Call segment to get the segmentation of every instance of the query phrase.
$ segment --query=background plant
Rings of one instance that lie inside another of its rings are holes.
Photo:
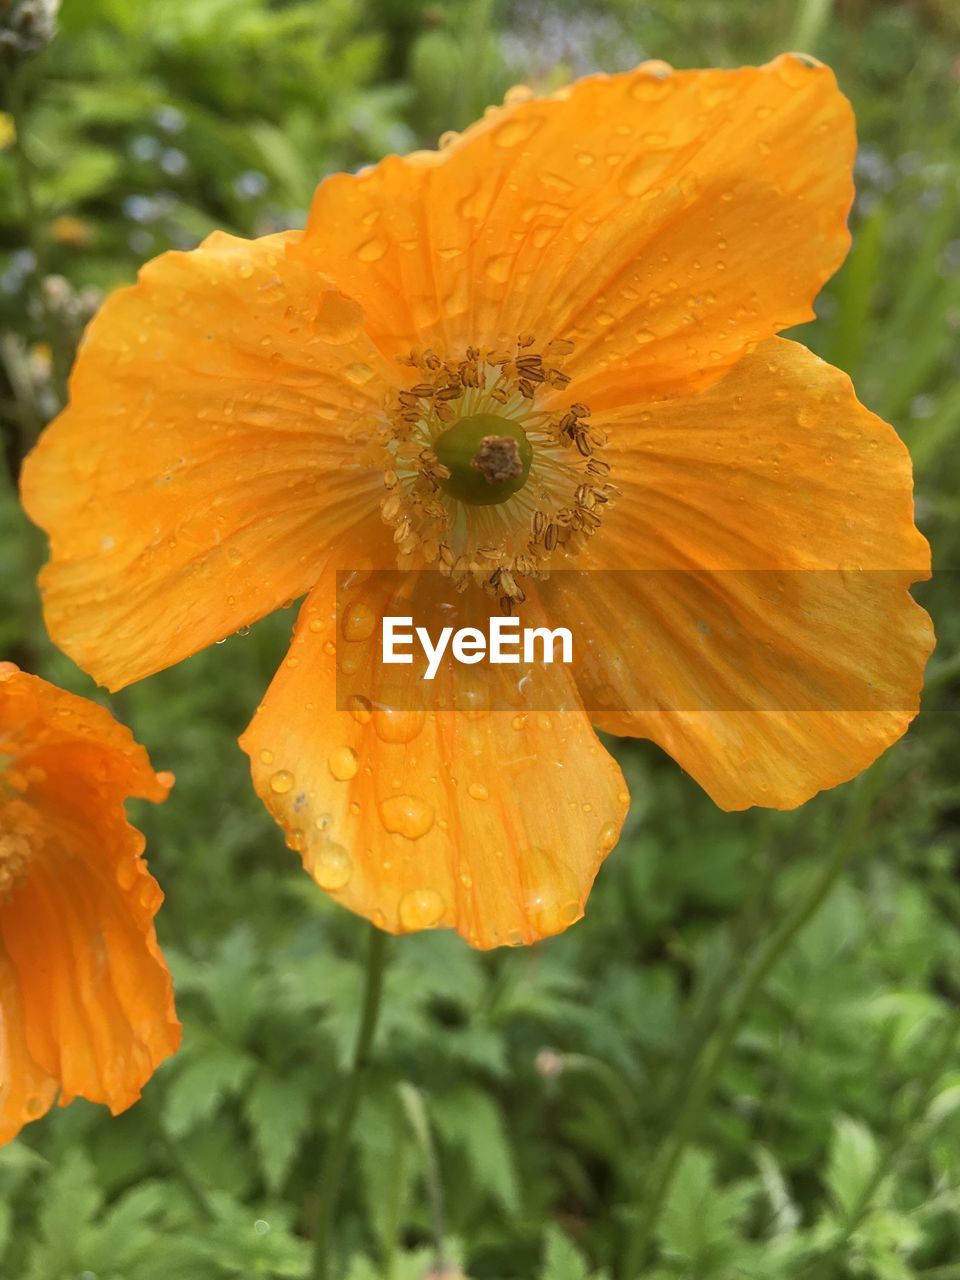
[[[392,944],[382,1021],[337,1216],[337,1272],[351,1280],[411,1280],[458,1267],[478,1280],[807,1280],[960,1278],[960,779],[958,775],[960,483],[960,25],[950,2],[699,0],[609,0],[605,3],[214,0],[66,0],[56,41],[5,81],[0,130],[0,409],[8,467],[0,497],[0,646],[3,656],[87,695],[103,696],[44,638],[32,578],[43,552],[13,498],[17,458],[59,403],[76,338],[103,291],[131,278],[142,260],[169,247],[188,247],[217,225],[248,236],[300,224],[317,178],[460,128],[517,79],[543,87],[654,55],[682,65],[737,64],[800,45],[833,64],[856,109],[861,133],[854,252],[799,337],[852,374],[866,403],[896,424],[916,458],[918,519],[934,546],[936,578],[916,592],[935,615],[940,642],[919,721],[877,770],[791,814],[723,814],[648,743],[617,746],[635,798],[625,837],[603,870],[583,924],[536,949],[477,955],[447,935],[414,936]],[[253,796],[235,739],[283,653],[292,610],[113,699],[161,767],[177,769],[176,803],[135,814],[170,899],[158,923],[177,980],[186,1046],[151,1082],[142,1104],[116,1121],[83,1102],[40,1122],[0,1153],[0,1278],[10,1280],[213,1280],[217,1277],[308,1277],[318,1174],[351,1052],[362,985],[362,928],[310,884]],[[825,899],[809,920],[796,913],[820,883]]]

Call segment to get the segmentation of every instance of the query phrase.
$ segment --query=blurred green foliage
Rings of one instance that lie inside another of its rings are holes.
[[[676,0],[503,4],[247,0],[66,0],[58,40],[29,66],[25,87],[28,153],[37,175],[38,218],[26,229],[12,147],[0,152],[0,414],[11,439],[28,438],[54,408],[69,349],[102,290],[131,277],[144,257],[194,243],[216,225],[249,235],[301,224],[317,178],[460,128],[515,80],[541,87],[653,56],[688,65],[752,62],[799,43],[832,63],[856,107],[861,132],[854,251],[800,337],[854,376],[864,401],[898,426],[917,461],[918,513],[940,572],[917,593],[935,614],[941,649],[921,718],[888,759],[871,820],[846,873],[752,1000],[663,1197],[644,1280],[949,1280],[960,1277],[960,1050],[955,1036],[960,985],[960,811],[957,575],[960,558],[960,29],[950,2]],[[449,935],[416,936],[392,944],[385,1011],[337,1219],[338,1271],[347,1280],[411,1280],[463,1272],[482,1280],[621,1280],[625,1234],[643,1204],[651,1161],[675,1135],[697,1066],[710,1053],[751,959],[829,855],[863,781],[819,797],[795,814],[723,814],[648,743],[618,744],[634,798],[626,835],[601,874],[583,924],[529,951],[476,955]],[[186,1028],[183,1052],[159,1071],[138,1106],[115,1121],[82,1101],[34,1125],[0,1153],[0,1276],[8,1280],[213,1280],[217,1277],[307,1277],[316,1180],[354,1035],[362,982],[361,927],[313,887],[253,796],[236,740],[281,657],[293,616],[289,611],[115,698],[112,704],[179,783],[163,810],[136,806],[154,870],[170,895],[159,922]],[[0,650],[27,668],[88,695],[103,696],[45,640],[31,578],[43,552],[6,483],[0,501]],[[442,1260],[433,1243],[425,1146],[410,1123],[409,1097],[420,1098],[436,1150],[446,1224]],[[36,291],[35,262],[62,279]]]

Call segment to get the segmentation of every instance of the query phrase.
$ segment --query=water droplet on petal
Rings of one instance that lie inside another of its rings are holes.
[[[349,854],[344,847],[334,842],[325,841],[312,857],[310,870],[315,881],[324,890],[335,891],[344,887],[352,877],[353,865]]]
[[[527,115],[522,117],[509,120],[494,130],[493,135],[493,140],[496,145],[505,149],[514,147],[528,140],[538,131],[542,124],[542,118],[535,115]]]
[[[411,741],[422,731],[425,721],[425,712],[416,710],[400,710],[383,706],[373,712],[374,729],[380,739],[386,743],[403,744]]]
[[[480,783],[471,783],[468,789],[468,793],[471,798],[480,801],[488,799],[489,795],[488,787]]]
[[[331,774],[337,781],[348,781],[356,775],[359,766],[356,752],[348,746],[341,746],[333,750],[328,757],[328,767]]]
[[[273,774],[270,780],[270,787],[273,792],[277,794],[285,794],[292,790],[294,783],[294,776],[289,770],[280,770]]]
[[[611,822],[604,825],[599,833],[598,844],[599,851],[604,854],[609,852],[616,844],[618,840],[620,831],[619,825]]]
[[[372,263],[378,261],[384,257],[388,249],[386,241],[377,236],[361,244],[357,250],[357,256],[362,262]]]
[[[369,699],[361,695],[351,695],[347,704],[347,708],[352,717],[358,724],[365,725],[370,722],[372,715],[372,705]]]
[[[444,900],[438,892],[429,888],[421,888],[409,892],[401,898],[399,906],[400,923],[405,930],[414,931],[435,926],[443,915],[445,907]]]
[[[344,615],[342,622],[342,633],[347,640],[360,642],[367,639],[372,635],[376,625],[373,611],[365,604],[360,601],[349,606]]]
[[[400,835],[411,840],[418,839],[430,831],[435,821],[435,811],[428,802],[417,796],[401,794],[388,798],[380,803],[379,810],[382,823],[388,832]]]

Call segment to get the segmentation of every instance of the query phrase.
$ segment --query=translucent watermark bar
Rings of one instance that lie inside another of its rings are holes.
[[[477,712],[585,710],[590,716],[635,716],[661,712],[905,712],[914,708],[920,655],[929,646],[928,623],[908,590],[926,572],[906,569],[552,571],[545,580],[523,579],[525,596],[505,613],[497,594],[472,581],[462,588],[437,571],[342,571],[337,574],[336,624],[337,704],[340,709],[383,706],[406,710]]]

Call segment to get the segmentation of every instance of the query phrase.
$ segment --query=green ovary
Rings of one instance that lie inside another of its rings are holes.
[[[440,482],[444,490],[452,497],[468,505],[492,505],[506,502],[523,487],[528,477],[533,454],[533,449],[521,425],[509,419],[490,414],[477,414],[463,419],[440,434],[432,444],[438,460],[451,474]]]

